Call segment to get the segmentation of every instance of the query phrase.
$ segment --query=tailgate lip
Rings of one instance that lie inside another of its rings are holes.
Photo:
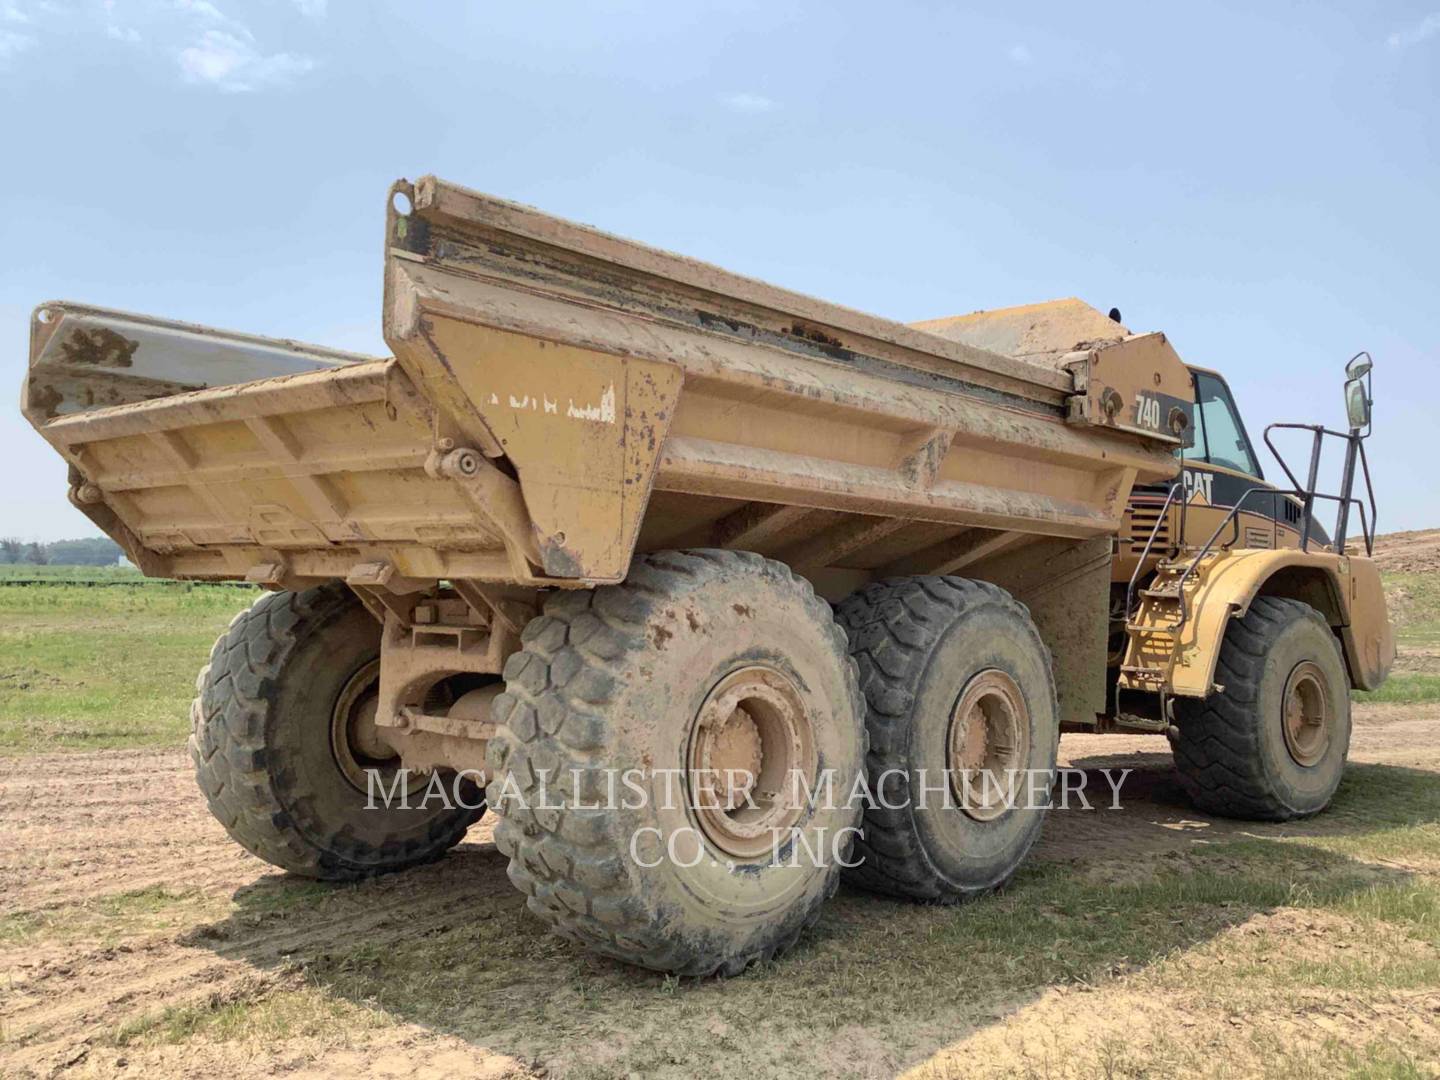
[[[30,364],[34,365],[58,327],[69,317],[128,323],[156,330],[176,332],[242,345],[250,345],[321,358],[328,358],[337,363],[361,362],[385,358],[379,356],[348,351],[289,338],[274,337],[119,309],[66,300],[52,300],[37,304],[32,313]],[[45,318],[52,313],[58,313],[58,317]]]
[[[193,323],[66,301],[49,301],[36,306],[32,315],[28,367],[22,394],[22,411],[37,428],[59,418],[172,397],[178,394],[315,371],[326,371],[387,359],[287,339],[219,329]]]

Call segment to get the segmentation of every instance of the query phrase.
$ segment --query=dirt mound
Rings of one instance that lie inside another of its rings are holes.
[[[1375,541],[1375,560],[1381,571],[1398,572],[1440,572],[1440,529],[1428,529],[1392,533],[1378,536]]]

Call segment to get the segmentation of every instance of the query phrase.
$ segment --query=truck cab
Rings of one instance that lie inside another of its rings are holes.
[[[1254,445],[1226,380],[1215,370],[1189,365],[1194,391],[1194,420],[1193,443],[1174,452],[1182,467],[1175,481],[1135,486],[1130,494],[1118,543],[1113,575],[1117,583],[1128,582],[1153,532],[1147,571],[1179,540],[1189,547],[1203,544],[1230,511],[1244,499],[1244,507],[1237,516],[1236,547],[1265,549],[1298,548],[1304,503],[1267,481]],[[1178,499],[1172,500],[1165,522],[1155,530],[1172,484],[1177,482],[1183,485],[1183,514]],[[1325,530],[1317,522],[1311,526],[1310,542],[1324,549],[1331,543]],[[1274,492],[1270,495],[1249,493],[1257,489]]]

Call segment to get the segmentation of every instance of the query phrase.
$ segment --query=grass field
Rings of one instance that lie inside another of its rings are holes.
[[[225,585],[147,582],[134,571],[71,567],[6,567],[0,578],[0,753],[63,749],[175,745],[184,739],[195,676],[215,639],[237,612],[253,600],[255,590]],[[14,584],[15,578],[43,578],[43,584]]]
[[[81,566],[49,564],[45,565],[23,564],[0,564],[0,582],[42,580],[94,582],[143,582],[148,580],[133,566]]]
[[[252,601],[257,591],[230,585],[147,581],[131,568],[0,566],[0,752],[175,745],[185,738],[194,677],[214,641],[235,613]],[[1385,575],[1405,660],[1379,692],[1356,694],[1357,700],[1397,703],[1440,702],[1440,583],[1430,574]],[[44,583],[17,585],[17,579]]]
[[[1398,630],[1402,641],[1411,646],[1440,646],[1440,575],[1420,573],[1387,573],[1383,575],[1390,615]]]

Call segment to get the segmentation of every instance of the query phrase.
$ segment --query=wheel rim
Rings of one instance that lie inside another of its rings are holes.
[[[988,821],[997,818],[1009,808],[1008,790],[1013,771],[1023,769],[1029,755],[1029,714],[1018,684],[1006,673],[994,668],[977,673],[967,684],[953,710],[949,730],[949,762],[951,787],[962,811],[975,820]]]
[[[355,672],[342,688],[332,711],[330,730],[331,747],[337,766],[356,790],[369,793],[369,770],[383,770],[387,779],[399,764],[399,757],[395,750],[381,739],[376,720],[379,691],[379,659],[368,663]]]
[[[1312,767],[1324,757],[1329,746],[1333,724],[1333,710],[1327,683],[1323,671],[1313,662],[1305,661],[1295,667],[1288,678],[1284,692],[1282,721],[1286,747],[1292,758],[1302,767]]]
[[[805,792],[813,789],[818,764],[813,721],[797,686],[789,676],[769,666],[751,666],[730,673],[711,690],[697,712],[689,746],[686,781],[690,807],[706,840],[729,855],[749,861],[770,854],[777,835],[798,824],[805,811]]]

